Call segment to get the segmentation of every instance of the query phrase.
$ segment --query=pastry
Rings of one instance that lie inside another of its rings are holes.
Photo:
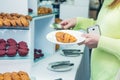
[[[10,20],[10,22],[11,26],[12,26],[16,27],[17,25],[16,20]]]
[[[20,17],[20,20],[22,24],[24,27],[28,27],[29,26],[29,22],[26,18],[22,17]]]
[[[21,80],[21,79],[17,72],[12,72],[11,74],[12,80]]]
[[[66,43],[71,43],[76,41],[77,39],[72,35],[68,33],[62,32],[57,32],[55,36],[56,36],[56,40],[59,42]]]
[[[24,16],[27,18],[25,19],[32,21],[32,17],[28,15]]]
[[[19,26],[23,26],[19,18],[15,20],[15,21],[18,27]]]
[[[30,80],[30,77],[29,76],[26,72],[20,71],[18,73],[19,77],[20,75],[21,80]]]
[[[3,26],[3,19],[0,18],[0,27]]]
[[[3,74],[0,73],[0,80],[4,80]]]
[[[12,80],[11,75],[11,73],[7,72],[3,74],[4,76],[4,80]]]
[[[4,19],[3,22],[4,26],[9,26],[7,27],[11,26],[10,21],[9,19]]]

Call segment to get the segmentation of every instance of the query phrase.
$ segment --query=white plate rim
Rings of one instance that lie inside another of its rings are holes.
[[[82,32],[75,30],[57,30],[55,31],[49,32],[46,37],[47,40],[53,43],[58,44],[64,44],[68,45],[71,44],[75,44],[83,42],[85,39],[86,38],[79,36],[83,34]],[[72,43],[66,43],[58,42],[56,39],[55,34],[58,32],[65,32],[70,34],[74,36],[75,38],[76,36],[77,41]]]
[[[69,71],[75,66],[71,66],[67,68],[59,69],[53,69],[52,66],[57,63],[55,61],[53,64],[53,62],[49,64],[48,65],[47,69],[53,71],[58,72],[62,72]]]

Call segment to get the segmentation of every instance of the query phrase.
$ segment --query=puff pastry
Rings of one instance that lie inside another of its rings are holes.
[[[76,41],[77,39],[72,35],[68,33],[62,32],[57,32],[56,35],[55,35],[58,42],[67,43],[71,43]]]

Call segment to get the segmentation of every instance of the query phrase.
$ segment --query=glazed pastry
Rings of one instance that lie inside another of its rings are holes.
[[[26,18],[22,17],[20,17],[20,20],[22,24],[24,27],[28,27],[29,26],[29,22]]]
[[[12,72],[11,74],[12,80],[21,80],[21,79],[17,72]]]
[[[4,19],[3,22],[4,26],[11,26],[10,21],[9,19]]]
[[[18,73],[21,79],[22,80],[30,80],[30,77],[29,76],[26,72],[20,71]]]
[[[32,21],[32,17],[28,15],[24,16],[27,18],[25,19]]]
[[[67,33],[61,32],[57,32],[55,36],[56,36],[56,40],[59,42],[68,43],[75,42],[77,39],[72,35]]]
[[[23,26],[22,23],[19,18],[16,20],[15,21],[18,27],[19,26]]]
[[[4,80],[3,74],[0,73],[0,80]]]
[[[3,26],[3,19],[0,18],[0,27]]]
[[[3,74],[4,76],[4,80],[12,80],[11,75],[11,73],[7,72]]]
[[[10,20],[11,26],[17,27],[15,26],[17,26],[16,21],[17,20]]]

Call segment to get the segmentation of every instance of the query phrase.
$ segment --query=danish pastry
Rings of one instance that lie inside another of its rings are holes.
[[[7,72],[5,73],[4,74],[4,80],[12,80],[11,75],[11,73]]]
[[[71,43],[76,41],[77,39],[72,35],[68,33],[62,32],[57,32],[56,35],[55,35],[58,42],[67,43]]]
[[[20,76],[16,73],[18,72],[12,72],[11,74],[12,80],[21,80]]]
[[[29,76],[26,72],[20,71],[19,70],[18,74],[21,78],[21,80],[30,80]]]
[[[0,73],[0,80],[4,80],[3,74]]]

